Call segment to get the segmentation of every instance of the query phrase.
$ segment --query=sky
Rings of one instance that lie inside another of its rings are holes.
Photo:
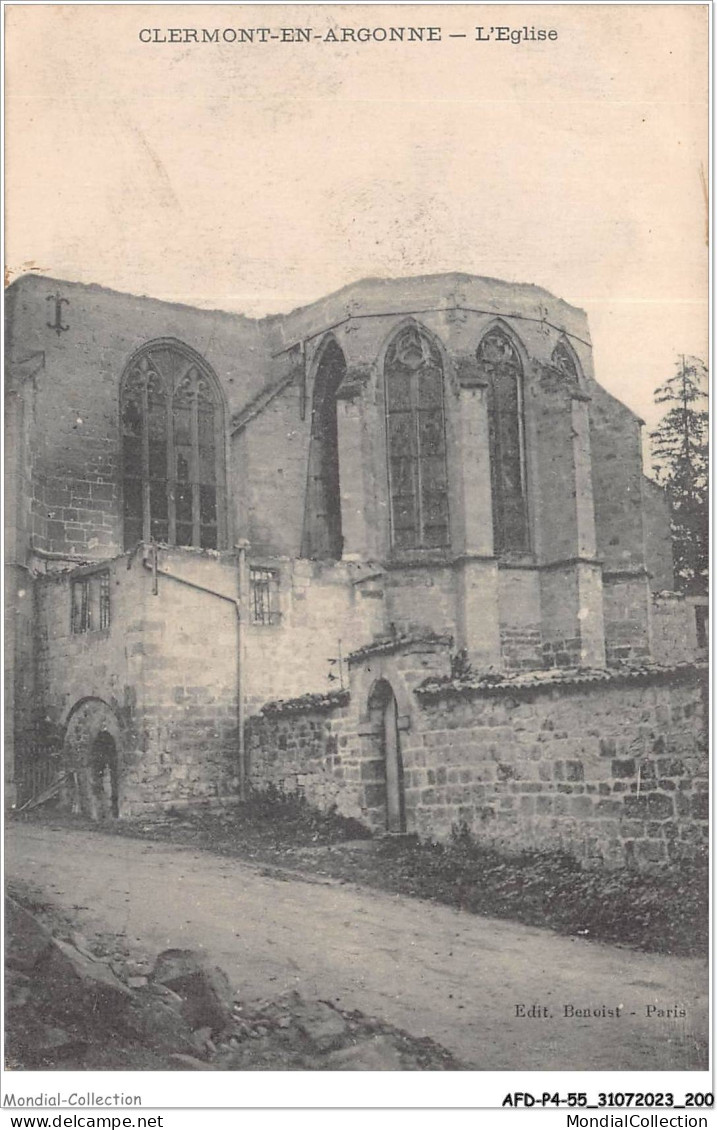
[[[6,9],[6,263],[8,279],[29,271],[200,306],[257,315],[291,310],[358,279],[458,271],[538,285],[588,311],[598,380],[654,426],[653,389],[672,373],[680,353],[707,356],[707,5],[698,5],[151,5],[9,5]],[[141,42],[142,29],[260,28],[312,28],[312,42]],[[328,28],[440,27],[440,41],[418,43],[326,41]],[[475,41],[476,26],[554,29],[558,38],[536,42]]]

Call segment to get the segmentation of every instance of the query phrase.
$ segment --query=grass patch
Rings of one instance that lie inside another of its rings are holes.
[[[565,853],[526,851],[509,855],[478,843],[463,832],[446,844],[383,841],[379,848],[384,877],[380,885],[402,893],[432,899],[472,913],[517,920],[525,924],[548,927],[565,934],[632,946],[648,951],[686,955],[708,952],[708,860],[656,874],[639,873],[630,869],[602,870],[583,868],[578,861]]]
[[[218,825],[234,825],[239,833],[251,834],[252,830],[280,844],[297,846],[324,845],[372,838],[370,830],[357,820],[340,815],[335,809],[323,812],[311,806],[302,794],[285,792],[270,784],[265,790],[252,790],[247,801],[238,803],[233,809],[219,813],[210,809],[169,810],[169,815],[180,820],[190,820],[194,826],[205,827],[210,834]]]

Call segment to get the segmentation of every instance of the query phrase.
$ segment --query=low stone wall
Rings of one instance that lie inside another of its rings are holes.
[[[301,794],[316,807],[326,812],[335,806],[343,813],[361,818],[361,769],[353,757],[346,757],[347,737],[340,735],[350,711],[347,695],[308,696],[280,704],[273,710],[270,704],[264,712],[249,719],[246,728],[246,747],[249,785],[257,790],[272,786],[282,791]]]
[[[508,848],[559,848],[587,862],[649,866],[691,856],[707,843],[708,771],[703,688],[692,668],[583,681],[497,687],[480,691],[437,687],[421,695],[423,751],[416,756],[410,784],[420,786],[414,809],[414,828],[419,834],[446,837],[455,823],[466,824],[475,836]]]
[[[589,865],[659,867],[696,855],[707,845],[708,787],[705,686],[701,671],[688,665],[682,667],[543,678],[524,676],[490,686],[435,680],[414,688],[414,708],[400,730],[406,829],[428,839],[447,840],[453,829],[464,825],[479,840],[507,849],[562,849]],[[269,783],[289,791],[298,791],[319,808],[333,807],[382,831],[381,806],[386,788],[380,743],[355,702],[332,702],[328,696],[320,706],[281,704],[249,722],[250,779],[257,788]]]

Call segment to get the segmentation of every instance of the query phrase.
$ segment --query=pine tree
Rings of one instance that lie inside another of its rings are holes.
[[[704,593],[707,589],[709,538],[708,452],[709,424],[707,408],[707,369],[703,361],[695,357],[682,355],[676,365],[676,373],[654,392],[655,403],[670,405],[658,426],[651,434],[653,461],[656,479],[666,490],[670,506],[676,588],[688,593]]]

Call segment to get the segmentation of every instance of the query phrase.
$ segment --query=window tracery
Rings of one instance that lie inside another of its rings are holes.
[[[561,338],[556,345],[551,358],[553,364],[566,379],[569,386],[575,388],[579,388],[579,380],[576,360],[572,351],[565,340]]]
[[[124,545],[129,549],[141,540],[205,548],[218,548],[222,539],[220,527],[223,474],[220,437],[221,409],[214,389],[199,363],[177,345],[148,346],[133,361],[123,383],[121,399],[124,499]]]
[[[439,548],[448,546],[450,541],[449,527],[448,490],[442,360],[436,344],[417,326],[409,325],[399,332],[387,351],[384,370],[385,376],[388,463],[393,546],[398,549]]]
[[[478,348],[479,367],[488,387],[488,404],[494,546],[495,553],[524,552],[529,549],[523,413],[523,366],[517,347],[509,335],[497,325],[485,335]]]

